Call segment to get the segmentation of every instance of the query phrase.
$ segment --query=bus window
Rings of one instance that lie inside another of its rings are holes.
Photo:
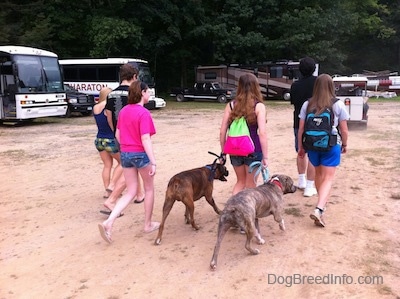
[[[94,77],[95,78],[97,79],[96,68],[94,67],[85,67],[79,69],[79,79],[82,81],[92,81]]]
[[[118,77],[119,75],[119,71],[118,67],[114,66],[99,66],[98,69],[98,81],[106,82],[109,81],[119,81]]]
[[[138,64],[134,66],[139,69],[139,80],[146,83],[149,87],[154,87],[154,81],[152,76],[151,75],[150,69],[147,65],[141,64],[138,63]]]
[[[42,61],[45,83],[44,90],[49,91],[62,91],[63,89],[63,83],[62,79],[59,65],[57,59],[55,59],[51,57],[44,57],[40,59]]]
[[[216,80],[217,76],[217,73],[215,72],[206,72],[204,76],[205,76],[205,80]]]
[[[283,67],[281,66],[271,66],[270,69],[270,77],[273,78],[282,78],[283,74]]]
[[[42,66],[41,65],[39,57],[22,55],[15,55],[14,60],[18,66],[18,70],[19,86],[21,92],[34,92],[38,90],[39,85],[43,83],[41,71]]]
[[[78,72],[78,68],[71,67],[67,66],[64,66],[63,69],[64,77],[66,81],[79,81]]]

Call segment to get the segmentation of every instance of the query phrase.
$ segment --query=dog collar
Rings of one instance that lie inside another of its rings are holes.
[[[283,191],[283,187],[281,183],[282,182],[280,182],[278,177],[275,177],[273,178],[269,181],[277,186]]]
[[[211,165],[207,165],[204,167],[210,170],[210,174],[208,178],[209,181],[213,181],[215,177],[215,170]]]

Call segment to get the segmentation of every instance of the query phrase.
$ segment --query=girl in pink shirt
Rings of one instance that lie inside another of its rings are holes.
[[[111,232],[114,221],[129,204],[136,195],[137,191],[137,178],[139,173],[143,180],[145,193],[144,207],[145,211],[145,215],[144,232],[149,233],[159,228],[159,222],[151,222],[154,203],[154,176],[156,172],[156,161],[154,156],[151,138],[156,132],[154,124],[150,112],[142,106],[149,102],[150,91],[146,83],[138,81],[131,83],[129,88],[128,103],[119,113],[116,132],[116,137],[120,144],[121,154],[121,163],[127,187],[127,191],[117,203],[107,220],[98,225],[102,237],[106,242],[111,243]]]

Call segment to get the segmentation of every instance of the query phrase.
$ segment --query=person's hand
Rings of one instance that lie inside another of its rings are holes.
[[[265,156],[262,160],[262,164],[264,168],[267,168],[268,166],[268,158],[266,157]]]
[[[304,149],[305,148],[300,148],[298,151],[298,156],[303,159],[304,158],[306,153]]]
[[[154,176],[156,172],[156,166],[158,165],[154,164],[149,165],[151,166],[151,170],[149,171],[149,175],[152,176]]]
[[[222,152],[221,153],[219,159],[219,163],[223,165],[226,163],[226,154]]]
[[[347,145],[343,145],[342,143],[341,148],[341,153],[345,154],[346,152],[347,154]]]

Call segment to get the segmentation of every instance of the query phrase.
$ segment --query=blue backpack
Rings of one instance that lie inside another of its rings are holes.
[[[317,115],[315,110],[308,112],[306,116],[305,123],[304,132],[302,138],[302,143],[305,150],[322,151],[329,151],[333,146],[337,144],[337,135],[332,135],[332,129],[334,122],[334,115],[331,107],[326,109]],[[337,99],[333,99],[332,105],[339,100]]]

